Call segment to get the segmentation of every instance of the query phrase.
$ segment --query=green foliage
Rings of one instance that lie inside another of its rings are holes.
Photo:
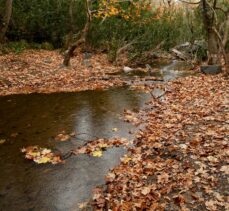
[[[93,47],[105,49],[109,51],[110,59],[114,60],[116,55],[116,51],[123,46],[128,43],[134,42],[131,46],[130,55],[133,59],[142,55],[143,52],[154,49],[158,44],[163,43],[162,47],[164,50],[168,50],[178,44],[183,43],[188,41],[192,42],[196,39],[202,39],[202,28],[199,21],[193,13],[190,18],[190,14],[179,9],[167,10],[161,11],[158,18],[158,12],[155,8],[155,12],[151,13],[151,17],[147,17],[148,10],[145,15],[138,17],[135,21],[127,20],[118,16],[112,16],[108,17],[104,20],[95,17],[89,32],[88,41]],[[188,17],[192,22],[191,23],[188,21]]]
[[[17,53],[17,54],[22,52],[27,49],[38,49],[53,50],[54,48],[52,44],[47,42],[44,42],[40,44],[38,43],[29,43],[25,40],[22,40],[18,41],[14,41],[8,42],[4,44],[0,45],[0,52],[4,54],[11,52]]]
[[[192,12],[176,7],[167,8],[163,7],[152,7],[150,4],[142,5],[142,1],[134,0],[131,4],[130,2],[118,3],[117,9],[115,0],[111,1],[115,3],[109,9],[109,11],[101,10],[101,2],[109,2],[108,1],[93,1],[93,11],[105,11],[101,13],[93,13],[93,18],[87,39],[88,44],[96,49],[104,50],[108,52],[110,60],[115,60],[116,56],[117,50],[129,43],[132,43],[131,47],[128,49],[130,58],[134,59],[143,55],[143,52],[154,49],[158,44],[163,43],[162,48],[168,50],[175,45],[189,41],[199,40],[204,37],[203,28],[201,22],[201,15],[197,9]],[[13,14],[7,36],[11,42],[8,45],[16,52],[20,52],[26,48],[30,47],[39,49],[41,48],[50,50],[54,48],[58,48],[64,46],[66,36],[72,29],[69,13],[70,0],[14,0],[13,7]],[[84,0],[75,0],[73,3],[73,24],[74,38],[82,30],[86,21],[86,14]]]
[[[6,43],[8,44],[4,47],[7,48],[12,51],[16,53],[20,53],[24,50],[28,48],[29,48],[29,43],[28,45],[27,41],[23,40],[21,40],[17,42],[12,42]]]
[[[69,1],[65,0],[50,0],[40,1],[34,0],[14,0],[13,7],[13,13],[9,31],[8,30],[7,36],[10,40],[17,41],[21,39],[25,39],[29,42],[34,42],[41,43],[46,41],[50,43],[55,47],[61,47],[63,44],[63,37],[68,33],[71,28],[69,18]],[[77,1],[74,5],[73,9],[74,13],[74,25],[76,31],[82,29],[85,21],[85,13],[82,8],[83,4],[82,1]]]

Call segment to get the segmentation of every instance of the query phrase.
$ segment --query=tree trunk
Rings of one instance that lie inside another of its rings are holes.
[[[218,39],[216,35],[216,34],[212,28],[208,30],[208,50],[209,54],[208,63],[210,65],[219,64],[219,52]]]
[[[205,29],[207,33],[208,53],[209,53],[208,58],[208,64],[211,65],[215,64],[219,64],[219,49],[218,40],[217,36],[214,31],[215,18],[213,9],[213,5],[211,9],[211,7],[209,4],[208,0],[202,0],[202,13],[204,25]],[[214,3],[215,6],[217,0],[215,0]]]
[[[224,48],[225,48],[229,38],[229,8],[226,15],[225,27],[224,32],[223,44]]]
[[[5,9],[5,14],[3,18],[3,22],[1,23],[0,34],[0,43],[3,43],[4,41],[5,35],[7,31],[11,16],[12,12],[12,6],[13,0],[6,0]]]
[[[89,30],[91,19],[91,13],[89,5],[90,1],[91,0],[85,0],[85,6],[87,14],[87,18],[86,23],[83,30],[82,31],[80,37],[80,39],[71,45],[69,47],[65,54],[63,64],[65,66],[69,66],[70,64],[70,60],[71,58],[74,54],[75,49],[86,42],[86,38]]]
[[[64,50],[65,48],[65,50],[69,48],[70,45],[73,41],[74,30],[73,17],[73,6],[74,0],[70,0],[69,5],[69,26],[70,30],[66,37],[65,44]]]

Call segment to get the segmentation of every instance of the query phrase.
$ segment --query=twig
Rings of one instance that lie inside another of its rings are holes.
[[[196,4],[194,5],[199,4],[201,3],[201,1],[197,2],[190,2],[183,0],[179,0],[180,2],[188,4]]]

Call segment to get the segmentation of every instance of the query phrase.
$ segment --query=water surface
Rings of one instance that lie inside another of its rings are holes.
[[[119,118],[124,109],[140,109],[149,97],[147,94],[129,90],[126,88],[118,88],[105,91],[88,91],[76,93],[42,94],[18,95],[0,97],[0,139],[6,139],[5,143],[0,145],[0,210],[72,210],[78,210],[78,203],[86,201],[90,198],[93,187],[104,183],[104,176],[108,170],[118,164],[121,156],[125,150],[121,148],[114,148],[106,151],[101,158],[91,157],[84,155],[74,156],[68,159],[65,164],[53,165],[48,164],[42,165],[38,165],[30,161],[24,159],[23,155],[20,151],[20,148],[33,145],[55,149],[63,153],[78,146],[95,137],[103,137],[107,138],[118,137],[125,137],[130,139],[134,136],[128,133],[130,129],[135,130],[134,126],[124,122]],[[86,134],[78,136],[66,142],[58,142],[54,140],[54,137],[63,131],[69,133],[73,132]],[[117,132],[112,131],[113,128],[118,128]]]

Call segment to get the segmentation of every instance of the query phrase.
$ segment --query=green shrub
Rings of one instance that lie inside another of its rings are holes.
[[[20,53],[26,49],[29,48],[29,45],[27,41],[25,40],[21,40],[17,42],[11,42],[7,43],[6,47],[10,50],[16,53]]]

